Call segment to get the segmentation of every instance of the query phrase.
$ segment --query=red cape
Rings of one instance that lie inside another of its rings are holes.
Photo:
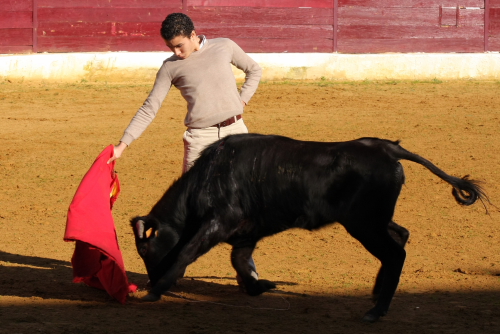
[[[112,207],[117,198],[120,191],[120,185],[118,177],[114,170],[115,161],[109,164],[106,163],[114,155],[114,148],[111,144],[100,154],[82,180],[70,205],[67,217],[66,229],[64,237],[64,241],[76,241],[75,250],[72,259],[74,282],[83,282],[90,286],[105,290],[120,302],[125,304],[128,293],[136,291],[137,286],[129,283],[127,277],[121,252],[119,248],[114,222],[111,212]]]

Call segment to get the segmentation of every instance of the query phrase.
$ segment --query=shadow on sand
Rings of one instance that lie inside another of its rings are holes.
[[[388,315],[376,324],[366,324],[359,322],[362,316],[371,306],[370,296],[366,295],[313,295],[286,290],[297,283],[277,282],[279,289],[258,297],[251,297],[239,292],[233,277],[186,277],[157,303],[143,303],[138,297],[147,292],[143,290],[128,299],[127,305],[121,305],[102,291],[80,284],[72,284],[72,270],[70,262],[46,258],[15,255],[0,251],[0,333],[34,332],[43,333],[136,333],[140,332],[185,333],[456,333],[460,334],[481,333],[497,333],[500,325],[500,280],[498,291],[440,292],[417,294],[397,293]],[[128,272],[129,279],[144,290],[147,275]]]

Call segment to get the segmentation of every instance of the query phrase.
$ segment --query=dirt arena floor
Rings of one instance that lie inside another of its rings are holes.
[[[238,291],[227,245],[219,245],[188,268],[184,279],[157,303],[142,303],[139,298],[145,295],[147,278],[144,266],[136,251],[129,220],[133,216],[147,213],[181,171],[183,122],[186,106],[177,90],[171,91],[157,118],[140,139],[135,141],[116,164],[123,189],[113,211],[119,240],[130,281],[139,285],[139,291],[129,297],[126,305],[119,304],[102,291],[72,282],[71,258],[75,244],[63,242],[67,210],[80,181],[97,156],[105,147],[118,141],[131,118],[147,96],[152,83],[97,84],[27,83],[3,81],[0,87],[0,333],[457,333],[500,333],[500,257],[499,210],[488,205],[489,215],[481,203],[462,208],[453,199],[450,187],[419,165],[403,161],[407,179],[397,206],[395,220],[412,232],[407,249],[407,258],[400,285],[388,315],[375,324],[364,324],[359,320],[371,306],[370,293],[379,263],[337,224],[315,232],[292,230],[261,241],[254,255],[261,277],[279,283],[276,291],[257,297],[250,297]],[[373,136],[402,141],[404,147],[427,158],[452,175],[461,176],[468,174],[481,181],[493,204],[500,206],[500,82],[434,82],[263,82],[243,116],[251,132],[284,135],[304,140],[343,141],[365,136]]]

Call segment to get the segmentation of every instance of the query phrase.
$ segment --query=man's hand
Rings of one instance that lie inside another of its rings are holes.
[[[121,141],[118,145],[114,146],[114,152],[113,157],[109,159],[107,163],[109,164],[115,160],[121,157],[121,156],[123,152],[128,146],[128,145],[122,142]]]

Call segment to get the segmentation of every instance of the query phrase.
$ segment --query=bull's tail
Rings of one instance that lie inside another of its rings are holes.
[[[468,206],[474,204],[479,199],[484,205],[484,201],[490,202],[486,194],[479,184],[479,182],[474,180],[470,180],[467,175],[461,178],[452,176],[446,173],[428,160],[401,147],[398,142],[392,142],[389,145],[389,151],[393,157],[399,160],[402,159],[412,161],[422,165],[432,172],[434,174],[449,184],[453,187],[452,193],[454,197],[459,204]]]

